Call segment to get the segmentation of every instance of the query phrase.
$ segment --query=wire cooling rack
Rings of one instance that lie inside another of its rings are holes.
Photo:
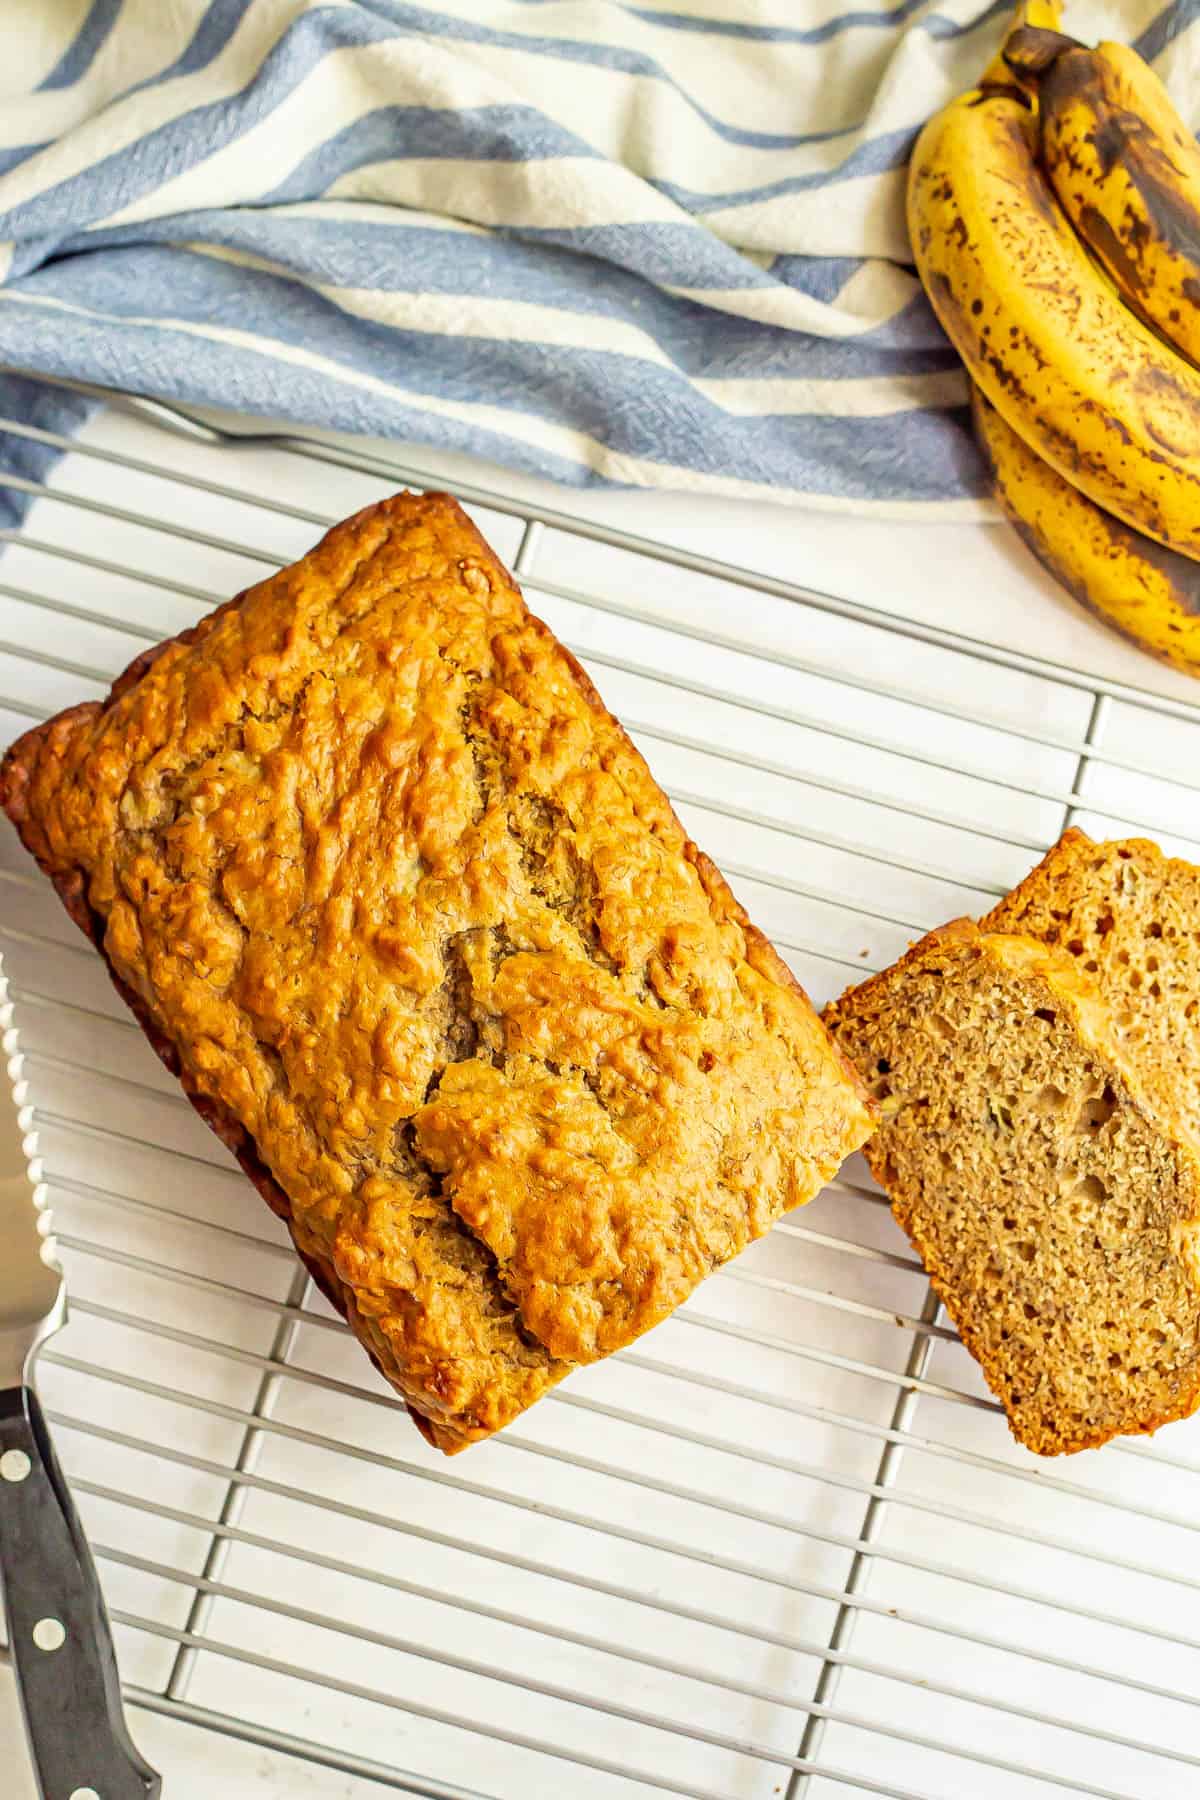
[[[0,944],[13,988],[71,1294],[72,1324],[42,1360],[41,1386],[97,1552],[131,1702],[414,1794],[532,1800],[764,1800],[879,1795],[895,1800],[1192,1800],[1200,1782],[1200,1423],[1049,1465],[1016,1448],[860,1163],[705,1287],[677,1316],[625,1353],[574,1377],[500,1438],[450,1462],[428,1449],[294,1262],[277,1225],[176,1091],[123,1012],[95,959],[6,832],[0,845]],[[557,512],[459,486],[485,533],[627,723],[683,815],[819,1002],[949,916],[981,910],[1025,872],[1070,819],[1102,835],[1140,830],[1200,857],[1200,711],[1194,706]],[[9,736],[56,707],[97,695],[132,654],[303,550],[335,519],[422,472],[367,454],[278,439],[233,449],[108,410],[45,484],[10,481],[39,500],[0,558],[0,728]]]

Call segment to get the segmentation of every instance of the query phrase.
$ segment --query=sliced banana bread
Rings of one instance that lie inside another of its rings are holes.
[[[1048,1455],[1096,1445],[1118,1433],[1147,1431],[1191,1412],[1200,1400],[1200,1146],[1178,1119],[1162,1109],[1113,1032],[1108,1010],[1070,954],[1022,936],[985,933],[965,919],[927,936],[898,963],[842,997],[824,1016],[882,1105],[884,1122],[865,1152],[955,1323],[1007,1412],[1013,1432],[1029,1448]]]
[[[1110,1008],[1114,1030],[1126,1053],[1138,1063],[1145,1083],[1159,1088],[1165,1100],[1200,1139],[1200,867],[1165,856],[1155,843],[1144,839],[1097,843],[1077,829],[1069,829],[1028,877],[981,922],[985,931],[1023,933],[1066,950],[1092,979]]]

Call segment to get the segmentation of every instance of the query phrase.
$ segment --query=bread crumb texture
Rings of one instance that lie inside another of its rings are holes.
[[[1026,934],[1063,949],[1093,982],[1109,1006],[1113,1032],[1145,1081],[1200,1141],[1200,867],[1167,856],[1149,839],[1094,842],[1082,830],[1070,828],[1025,881],[981,922],[984,930]]]
[[[868,1132],[871,1110],[797,984],[684,833],[642,760],[573,660],[539,621],[459,508],[445,496],[397,496],[336,527],[312,553],[132,667],[107,703],[79,707],[22,738],[7,758],[4,804],[189,1090],[288,1218],[298,1249],[437,1443],[452,1451],[501,1427],[571,1369],[618,1349],[669,1313],[703,1277],[812,1195]]]
[[[1116,1034],[1110,1009],[1072,953],[1025,936],[984,933],[967,920],[925,937],[897,965],[848,993],[825,1014],[828,1024],[872,1087],[884,1119],[866,1154],[968,1348],[977,1357],[1020,1442],[1043,1454],[1077,1450],[1126,1432],[1143,1432],[1193,1411],[1200,1397],[1200,1147],[1147,1083]]]

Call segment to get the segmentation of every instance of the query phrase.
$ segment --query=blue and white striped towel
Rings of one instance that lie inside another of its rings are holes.
[[[838,0],[116,0],[0,0],[0,364],[260,415],[463,450],[566,481],[654,485],[924,517],[970,511],[979,473],[963,420],[964,381],[909,268],[902,202],[905,158],[922,119],[980,74],[1008,19],[1012,0],[900,0],[886,9]],[[1083,36],[1120,35],[1152,57],[1185,108],[1200,114],[1200,4],[1079,0],[1066,21]],[[60,401],[10,383],[0,401],[63,423]],[[10,436],[0,446],[9,463],[37,454]]]

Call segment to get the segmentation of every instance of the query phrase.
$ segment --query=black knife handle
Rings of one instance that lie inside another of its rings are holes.
[[[100,1800],[158,1800],[161,1778],[141,1759],[127,1732],[110,1629],[92,1558],[61,1471],[35,1394],[28,1386],[0,1391],[0,1562],[10,1641],[29,1739],[43,1800],[72,1800],[72,1795],[98,1796]]]

